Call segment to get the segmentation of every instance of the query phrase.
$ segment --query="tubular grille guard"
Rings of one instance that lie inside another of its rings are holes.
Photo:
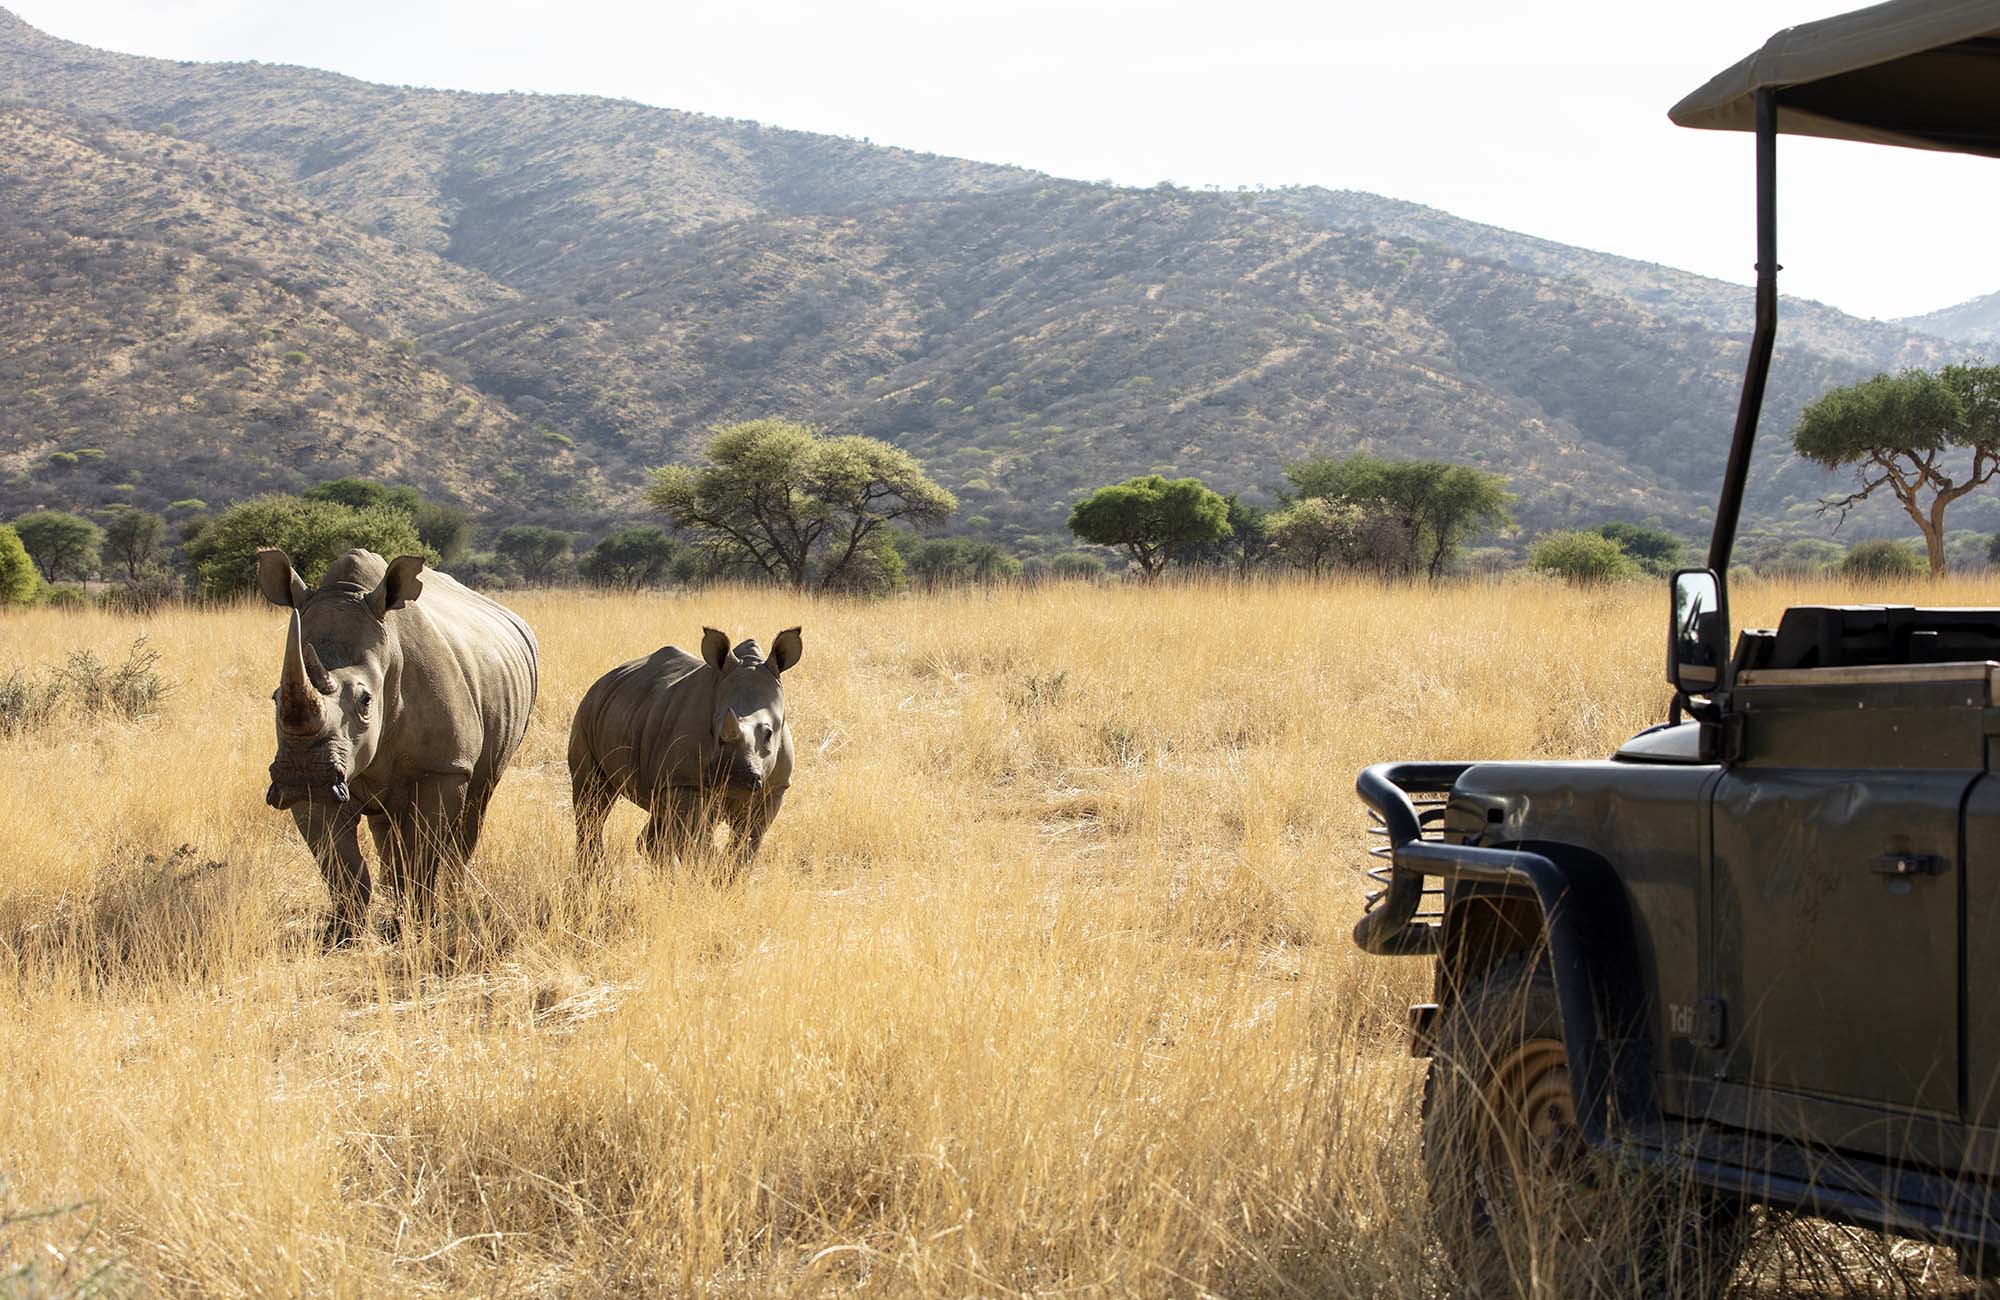
[[[1366,877],[1376,885],[1366,896],[1364,914],[1374,912],[1389,895],[1396,870],[1393,859],[1394,846],[1387,842],[1390,832],[1383,814],[1370,807],[1368,835],[1386,842],[1368,844],[1366,851],[1373,862],[1363,870]],[[1412,926],[1434,925],[1442,921],[1445,882],[1435,877],[1420,877],[1422,888],[1417,908],[1407,923]],[[1426,794],[1411,800],[1417,812],[1421,839],[1443,841],[1439,831],[1445,816],[1448,796]]]
[[[1357,779],[1357,792],[1371,813],[1370,835],[1384,841],[1367,847],[1373,861],[1364,871],[1377,888],[1370,892],[1363,915],[1355,928],[1354,939],[1364,950],[1382,955],[1423,954],[1436,951],[1445,881],[1435,876],[1396,866],[1398,851],[1415,842],[1443,842],[1441,828],[1450,791],[1469,763],[1412,762],[1377,765],[1364,770]]]

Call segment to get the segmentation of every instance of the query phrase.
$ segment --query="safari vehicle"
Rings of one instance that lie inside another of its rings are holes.
[[[1551,1224],[1621,1292],[1715,1294],[1737,1267],[1748,1205],[1816,1215],[1952,1246],[1970,1273],[2000,1274],[2000,661],[2000,609],[1801,606],[1730,644],[1727,572],[1777,325],[1776,139],[1789,133],[2000,157],[2000,0],[1898,0],[1784,32],[1683,100],[1669,114],[1680,125],[1754,134],[1757,259],[1755,329],[1706,566],[1673,576],[1667,650],[1673,721],[1634,737],[1606,762],[1387,762],[1361,772],[1357,790],[1377,819],[1379,884],[1353,937],[1365,951],[1435,958],[1435,1002],[1411,1009],[1413,1052],[1430,1058],[1424,1113],[1425,1162],[1435,1223],[1469,1291],[1543,1290],[1538,1261],[1511,1241],[1507,1222]],[[1555,1214],[1538,1213],[1533,1196],[1559,1196]]]

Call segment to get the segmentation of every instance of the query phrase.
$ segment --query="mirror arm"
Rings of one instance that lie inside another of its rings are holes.
[[[1757,252],[1754,331],[1707,562],[1722,582],[1726,580],[1772,355],[1778,316],[1776,232],[1776,163],[1777,105],[1775,89],[1763,88],[1755,93]]]

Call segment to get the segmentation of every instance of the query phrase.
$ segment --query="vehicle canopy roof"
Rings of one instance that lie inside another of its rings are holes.
[[[1779,132],[2000,157],[2000,0],[1892,0],[1871,7],[1783,30],[1753,54],[1718,75],[1670,109],[1670,120],[1688,128],[1754,130],[1754,99],[1759,89],[1775,91]]]

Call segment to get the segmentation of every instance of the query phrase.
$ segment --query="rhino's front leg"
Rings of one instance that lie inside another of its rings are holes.
[[[355,801],[338,803],[316,798],[293,807],[294,820],[323,875],[330,896],[331,912],[321,942],[329,951],[352,941],[366,921],[371,885],[368,868],[356,836],[361,814]]]
[[[733,828],[731,846],[744,864],[748,864],[756,855],[767,831],[780,812],[786,791],[782,788],[766,790],[750,801],[739,825]]]
[[[664,866],[676,857],[685,861],[698,841],[706,821],[701,792],[695,788],[671,787],[657,793],[639,841],[640,852],[657,865]]]
[[[400,884],[404,906],[419,929],[425,928],[433,917],[441,887],[449,883],[463,863],[462,829],[469,802],[469,776],[451,773],[418,778],[408,806],[395,820],[395,838],[401,858]]]

